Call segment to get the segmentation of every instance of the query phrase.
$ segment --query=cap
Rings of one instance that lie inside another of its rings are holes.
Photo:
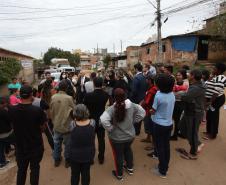
[[[28,85],[25,85],[21,87],[20,90],[20,97],[25,99],[31,96],[31,95],[33,91],[32,92],[32,87]]]

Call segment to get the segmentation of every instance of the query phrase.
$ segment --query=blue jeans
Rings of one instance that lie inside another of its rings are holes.
[[[56,132],[58,131],[54,131],[54,146],[53,157],[55,161],[60,161],[61,159],[62,145],[63,143],[65,147],[64,150],[64,156],[66,161],[69,160],[69,141],[70,133],[65,133],[67,134]]]

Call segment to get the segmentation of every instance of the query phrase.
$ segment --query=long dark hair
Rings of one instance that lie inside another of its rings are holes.
[[[116,88],[114,91],[115,104],[114,106],[115,110],[114,113],[114,117],[116,121],[116,123],[121,122],[125,119],[126,111],[126,107],[125,102],[126,98],[126,94],[124,90],[120,88]]]

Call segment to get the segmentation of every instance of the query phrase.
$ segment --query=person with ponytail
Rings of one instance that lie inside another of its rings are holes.
[[[116,170],[112,171],[113,176],[119,180],[123,180],[123,167],[129,175],[133,175],[133,153],[131,148],[131,144],[132,144],[135,137],[135,129],[133,124],[142,120],[145,116],[145,111],[140,105],[133,103],[128,99],[126,99],[126,93],[122,88],[118,88],[114,90],[114,95],[115,103],[111,106],[104,112],[100,118],[100,122],[103,127],[107,130],[109,138],[113,153],[115,164]]]

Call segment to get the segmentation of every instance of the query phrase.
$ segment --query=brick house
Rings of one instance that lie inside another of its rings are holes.
[[[33,62],[34,58],[30,56],[19,53],[2,48],[0,48],[0,61],[5,61],[10,58],[13,58],[17,60],[21,63],[22,67],[22,69],[19,74],[18,77],[19,78],[23,78],[21,79],[28,81],[26,82],[32,83],[34,79],[34,75]]]
[[[192,34],[187,34],[171,36],[167,37],[162,40],[163,46],[163,63],[185,63],[191,65],[197,63],[207,63],[219,61],[226,61],[226,39],[219,36],[212,36],[208,35],[191,33]],[[157,60],[157,53],[158,55],[157,46],[157,42],[152,42],[150,43],[145,43],[140,46],[140,58],[142,62],[146,62],[147,60],[151,60],[155,63]]]

